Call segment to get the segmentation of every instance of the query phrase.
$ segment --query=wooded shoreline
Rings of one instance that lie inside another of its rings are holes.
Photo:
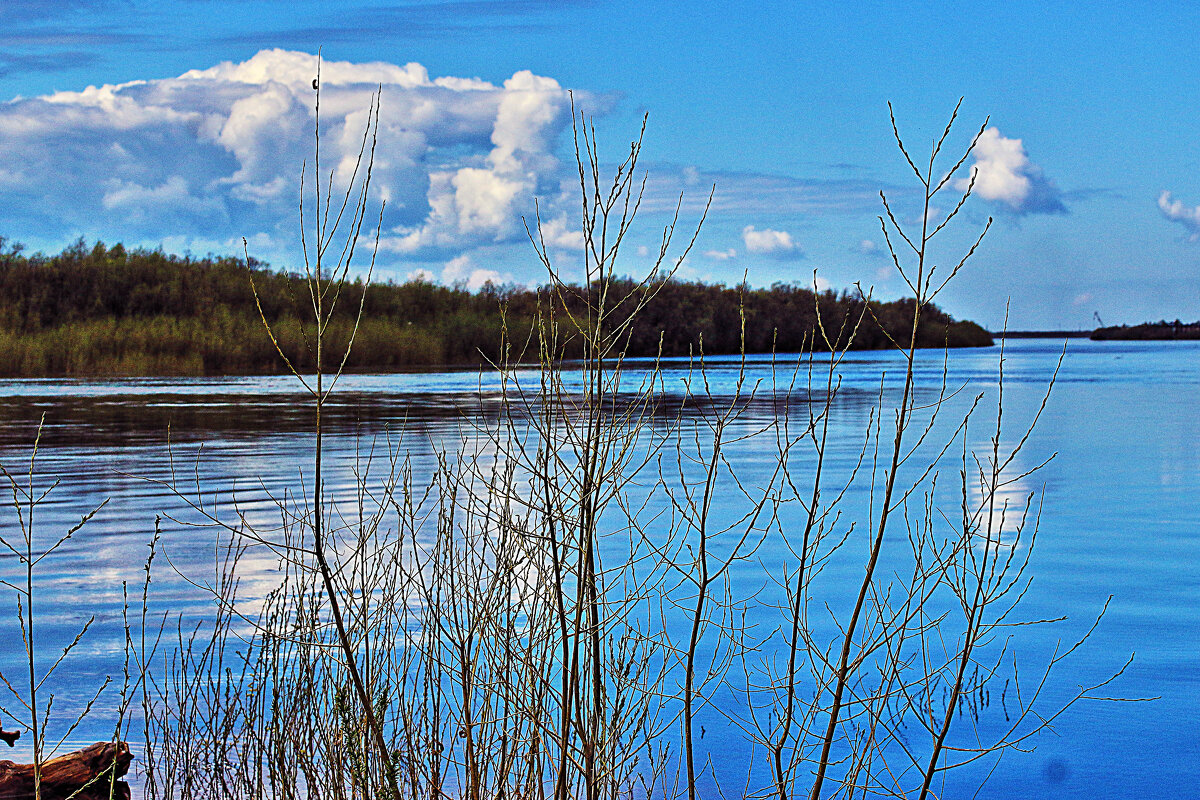
[[[1196,340],[1200,340],[1200,320],[1190,323],[1184,323],[1177,319],[1173,322],[1162,321],[1156,322],[1149,322],[1131,326],[1127,325],[1102,327],[1092,332],[1090,339],[1102,341]]]
[[[285,351],[297,354],[294,366],[301,371],[313,368],[306,356],[310,333],[300,321],[311,310],[302,276],[229,257],[192,257],[78,241],[57,255],[25,254],[22,247],[0,236],[0,375],[10,377],[87,376],[185,376],[281,373],[285,370],[262,326],[249,279],[253,279],[263,311]],[[814,291],[791,283],[760,289],[667,280],[630,329],[624,351],[631,357],[731,354],[742,350],[743,318],[746,353],[787,352],[826,348],[816,325],[818,307],[825,330],[835,339],[844,322],[864,316],[853,349],[889,348],[889,331],[900,331],[911,317],[912,299],[866,304],[855,292]],[[533,345],[528,335],[548,289],[486,285],[477,291],[413,281],[371,284],[364,300],[362,282],[348,285],[325,336],[335,350],[350,335],[360,300],[365,308],[347,370],[388,372],[412,368],[478,364],[499,356],[504,329],[514,350]],[[991,346],[992,336],[973,322],[957,321],[933,306],[924,308],[917,344],[927,347]],[[636,289],[632,281],[617,281],[609,289],[612,304]],[[564,288],[568,307],[583,304],[581,287]]]

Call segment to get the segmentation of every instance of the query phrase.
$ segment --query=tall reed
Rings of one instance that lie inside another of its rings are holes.
[[[934,202],[966,162],[975,141],[945,160],[958,109],[919,168],[892,123],[900,151],[924,192],[915,229],[884,195],[881,227],[897,270],[914,295],[904,330],[884,327],[900,357],[898,375],[881,378],[873,409],[847,464],[831,459],[831,417],[840,409],[843,359],[873,307],[865,295],[859,311],[827,326],[818,306],[804,354],[777,362],[769,380],[752,381],[742,356],[730,391],[715,389],[717,375],[701,344],[680,387],[656,359],[633,368],[625,356],[639,316],[689,254],[703,220],[677,235],[682,197],[648,271],[630,284],[622,252],[642,202],[641,135],[613,170],[603,169],[592,122],[572,109],[583,240],[581,281],[562,276],[537,223],[529,236],[549,279],[528,333],[503,328],[491,375],[499,390],[480,393],[481,412],[463,421],[456,443],[431,445],[434,465],[422,475],[401,432],[359,440],[343,492],[327,489],[325,409],[354,343],[328,354],[324,336],[347,284],[367,213],[378,99],[372,108],[353,178],[341,194],[322,181],[318,73],[314,201],[301,209],[311,316],[307,339],[317,373],[293,375],[312,399],[314,457],[296,489],[270,495],[278,522],[269,526],[242,504],[223,511],[179,475],[165,482],[187,506],[174,523],[211,528],[226,547],[209,589],[218,602],[215,621],[176,633],[176,650],[147,708],[148,797],[541,798],[694,797],[738,791],[754,797],[929,796],[947,771],[1021,746],[1094,685],[1048,707],[1041,696],[1049,674],[1075,647],[1056,652],[1036,672],[1007,666],[1040,512],[1033,494],[1012,499],[1010,487],[1034,471],[1017,466],[1038,416],[1012,437],[1004,420],[1003,353],[989,450],[975,455],[970,442],[986,396],[958,400],[962,387],[917,385],[918,329],[930,305],[974,253],[988,228],[947,268],[935,266],[930,245],[965,206],[971,186],[938,218]],[[724,785],[703,738],[714,714],[737,726],[751,755],[741,786]],[[1005,726],[983,725],[960,737],[962,703],[1003,678],[1022,689]],[[255,606],[240,591],[241,564],[249,552],[270,554],[281,566],[280,584]],[[765,573],[763,589],[744,595],[733,574],[757,565],[768,548],[787,556],[783,574]],[[771,465],[747,480],[738,460],[744,452],[770,453]],[[294,363],[264,311],[264,327],[285,363]],[[857,576],[850,591],[826,577],[849,570]],[[953,453],[954,486],[941,478]]]
[[[68,739],[85,722],[112,682],[111,675],[101,680],[77,701],[77,710],[67,712],[66,717],[53,713],[58,671],[77,656],[77,650],[96,620],[94,613],[77,629],[67,632],[66,637],[42,634],[40,603],[47,591],[44,562],[70,541],[107,505],[107,499],[80,514],[77,522],[62,530],[47,534],[48,523],[41,521],[46,507],[58,498],[51,498],[60,481],[39,470],[39,454],[45,422],[45,415],[40,418],[28,458],[22,472],[0,463],[10,499],[3,504],[5,518],[0,529],[0,547],[10,566],[15,561],[16,571],[5,569],[0,584],[13,593],[24,674],[20,677],[0,671],[0,680],[8,696],[0,705],[0,720],[17,724],[16,736],[28,732],[32,766],[32,789],[35,800],[43,798],[43,764],[61,752]],[[120,732],[126,707],[119,703],[116,731]],[[49,660],[45,656],[46,650],[62,650]],[[107,777],[109,783],[115,776],[96,775],[97,782]],[[123,695],[131,687],[125,681]]]

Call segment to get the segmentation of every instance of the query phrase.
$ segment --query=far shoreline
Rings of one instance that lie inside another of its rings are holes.
[[[1091,338],[1095,331],[1089,330],[1028,330],[1024,331],[989,331],[990,335],[995,339],[1038,339]]]

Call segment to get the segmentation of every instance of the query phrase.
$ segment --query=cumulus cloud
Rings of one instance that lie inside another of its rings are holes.
[[[464,254],[450,260],[445,265],[442,271],[442,283],[449,285],[460,285],[472,291],[480,289],[486,284],[499,285],[505,281],[505,277],[495,270],[475,267],[469,255]]]
[[[737,256],[737,252],[733,247],[726,250],[711,250],[703,252],[703,256],[711,260],[722,261],[735,260]]]
[[[1187,207],[1179,199],[1173,199],[1170,191],[1163,191],[1158,200],[1158,207],[1166,219],[1181,224],[1189,233],[1189,241],[1200,241],[1200,206]]]
[[[1039,213],[1066,213],[1061,192],[1056,185],[1045,176],[1041,167],[1029,160],[1021,139],[1006,138],[993,126],[981,133],[973,151],[974,163],[970,169],[974,180],[974,195],[986,200],[1003,204],[1016,214]],[[963,177],[954,183],[959,190],[965,190],[971,181]]]
[[[793,259],[802,257],[802,251],[795,243],[789,232],[769,229],[758,230],[752,225],[747,225],[742,232],[742,236],[747,252],[758,255],[765,255],[780,259]]]
[[[547,247],[568,250],[582,250],[584,246],[584,236],[578,225],[572,226],[565,217],[559,217],[548,220],[542,221],[540,229],[540,237]]]
[[[550,151],[564,123],[564,113],[570,104],[566,93],[557,82],[522,70],[505,82],[503,89],[496,92],[496,107],[489,138],[491,149],[477,164],[428,173],[428,216],[418,225],[397,227],[382,242],[383,247],[396,253],[412,254],[509,241],[525,236],[521,216],[532,210],[534,197],[540,188],[551,189],[559,165]],[[561,219],[547,223],[554,247],[582,248],[582,237],[575,238]]]
[[[262,51],[244,62],[225,62],[168,79],[133,81],[0,103],[0,148],[6,155],[0,190],[11,229],[37,231],[42,238],[72,238],[80,234],[132,240],[180,238],[214,242],[237,238],[247,231],[266,232],[277,246],[295,241],[300,165],[306,161],[312,188],[315,55],[274,49]],[[469,77],[431,77],[424,65],[327,61],[321,65],[321,172],[334,177],[334,192],[348,183],[361,144],[372,92],[382,86],[381,112],[372,185],[376,200],[388,200],[381,248],[419,260],[443,260],[478,246],[524,240],[523,216],[532,213],[534,194],[557,194],[560,168],[552,152],[569,117],[569,97],[555,80],[521,70],[500,85]],[[553,215],[549,224],[555,248],[577,248],[581,243],[565,222]]]

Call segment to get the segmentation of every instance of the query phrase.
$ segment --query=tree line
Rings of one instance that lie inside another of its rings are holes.
[[[303,276],[244,259],[211,255],[200,258],[79,240],[56,255],[26,254],[20,245],[0,236],[0,374],[7,376],[91,375],[197,375],[274,373],[285,369],[264,329],[251,287],[251,277],[264,315],[298,370],[312,369],[311,334],[300,321],[311,316],[311,303]],[[609,286],[607,303],[630,303],[652,295],[622,339],[620,349],[630,356],[677,356],[702,351],[714,355],[740,352],[744,338],[746,352],[795,352],[813,345],[824,350],[817,317],[831,341],[849,334],[848,327],[862,317],[854,348],[877,349],[889,346],[889,333],[911,327],[913,299],[870,303],[852,292],[815,291],[785,282],[761,289],[672,280],[651,287],[620,280]],[[574,313],[584,313],[596,297],[578,286],[528,288],[487,285],[476,292],[419,281],[364,284],[360,281],[349,286],[340,299],[326,339],[334,353],[351,333],[360,301],[365,309],[347,368],[359,371],[384,371],[443,365],[477,364],[498,357],[505,338],[518,347],[529,341],[538,307],[549,291],[562,291]],[[990,346],[992,337],[974,322],[958,321],[931,305],[923,310],[917,345],[927,347]]]
[[[1165,321],[1149,322],[1131,326],[1127,325],[1100,327],[1091,333],[1090,338],[1097,341],[1144,340],[1193,340],[1200,339],[1200,320],[1188,324],[1178,319],[1172,322]]]

